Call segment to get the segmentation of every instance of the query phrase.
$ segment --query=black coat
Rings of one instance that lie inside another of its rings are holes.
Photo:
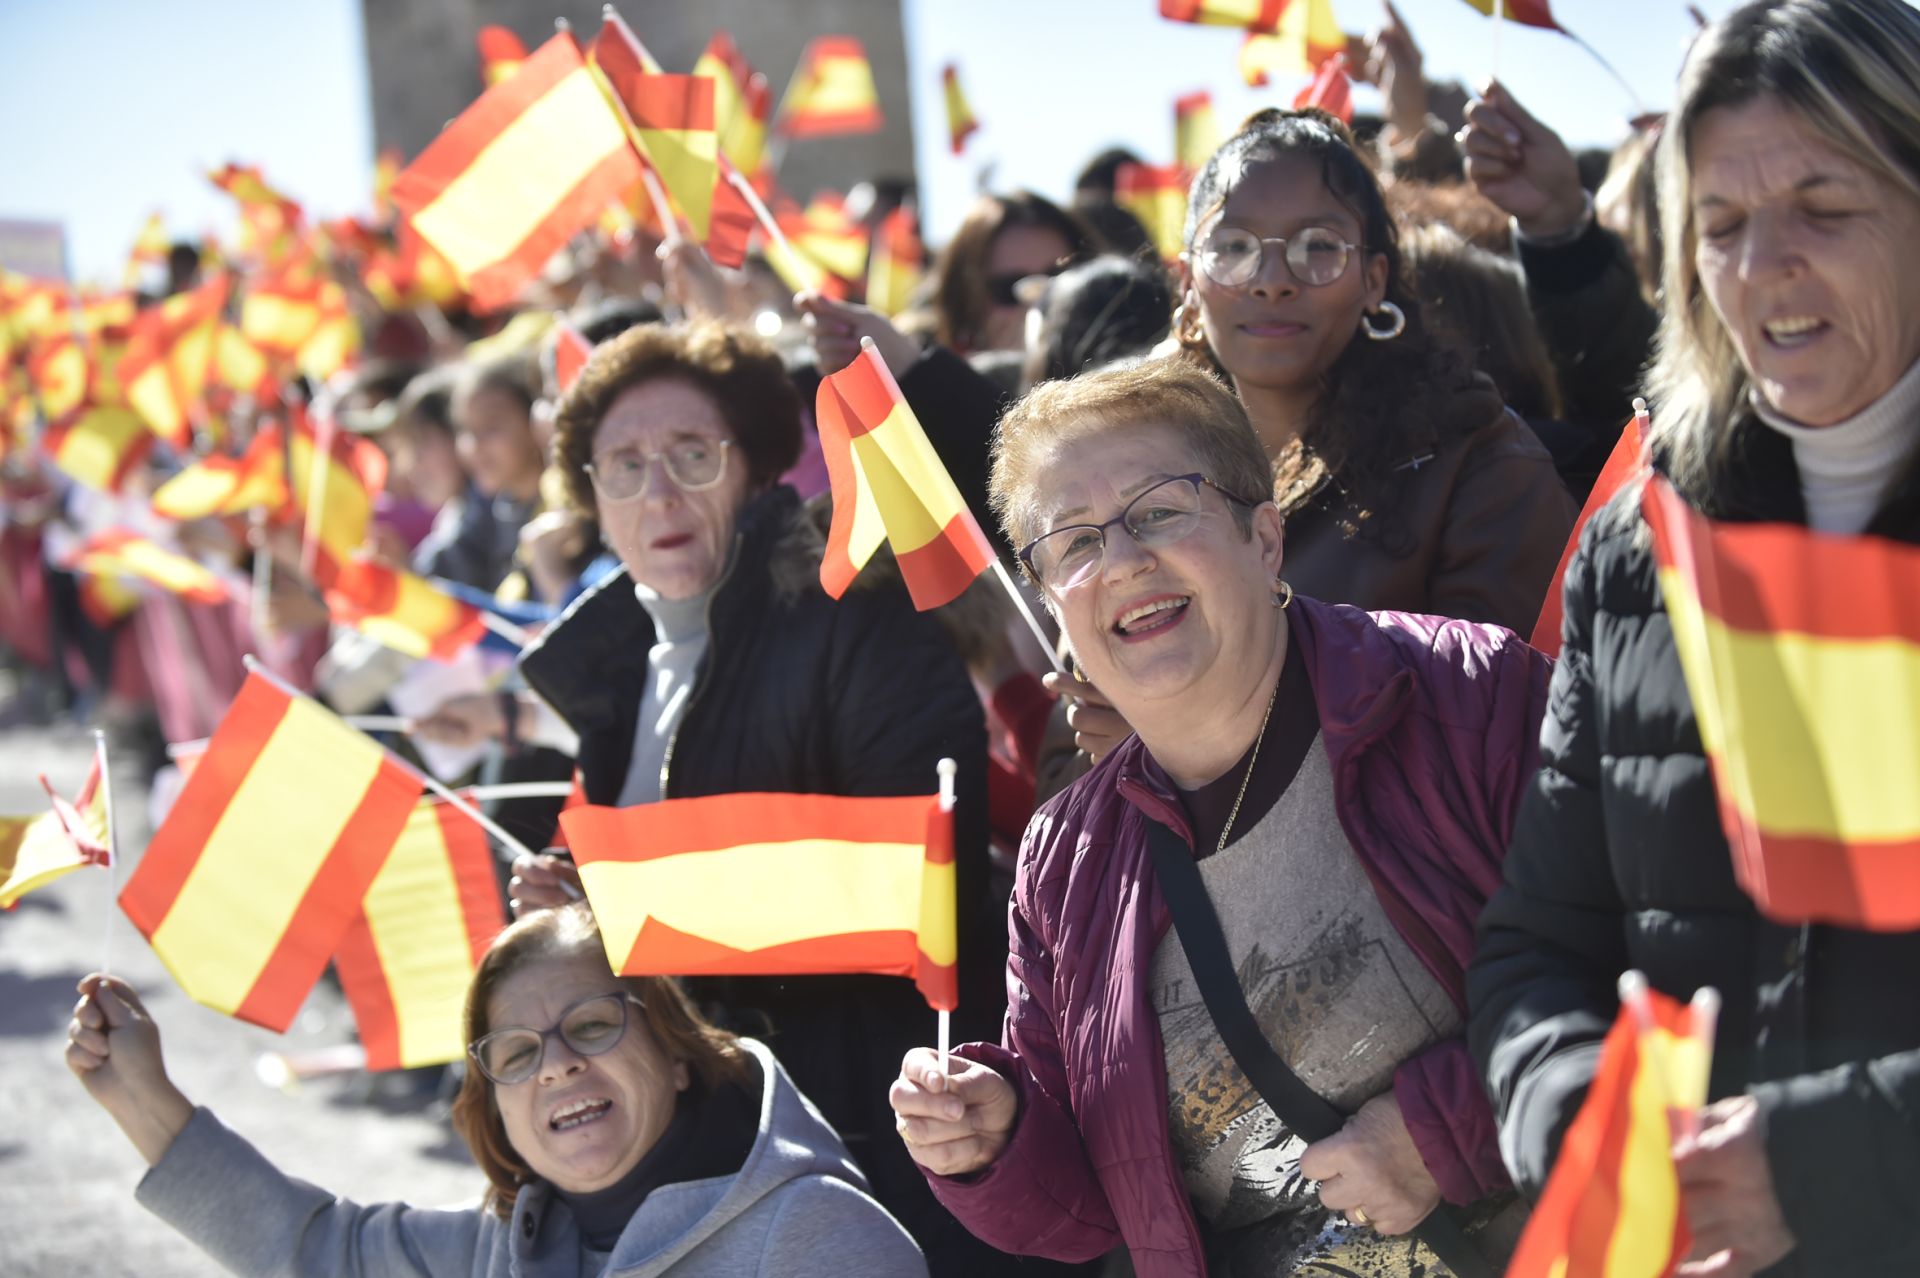
[[[1655,987],[1682,1000],[1709,983],[1724,994],[1711,1078],[1714,1098],[1751,1092],[1767,1112],[1769,1161],[1781,1205],[1800,1246],[1778,1272],[1810,1275],[1920,1273],[1920,946],[1920,932],[1874,934],[1833,927],[1786,927],[1762,918],[1735,882],[1709,770],[1660,593],[1635,486],[1592,520],[1566,575],[1564,643],[1542,732],[1542,766],[1519,818],[1501,888],[1482,917],[1479,947],[1468,978],[1470,1044],[1488,1081],[1509,1169],[1522,1189],[1537,1195],[1592,1076],[1602,1038],[1618,1010],[1614,982],[1628,967],[1644,970]],[[1722,519],[1806,522],[1790,446],[1783,437],[1750,420],[1737,427],[1741,465],[1708,513]],[[1920,542],[1920,497],[1909,484],[1889,499],[1871,531]]]

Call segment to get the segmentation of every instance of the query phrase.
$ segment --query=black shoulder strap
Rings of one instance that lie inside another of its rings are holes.
[[[1257,1022],[1245,998],[1222,931],[1191,850],[1180,837],[1164,825],[1148,819],[1147,848],[1178,937],[1211,1018],[1237,1066],[1288,1128],[1311,1144],[1341,1131],[1346,1120],[1332,1105],[1305,1085],[1274,1049]],[[1443,1202],[1413,1233],[1459,1278],[1493,1278],[1494,1270],[1467,1237],[1451,1208]]]

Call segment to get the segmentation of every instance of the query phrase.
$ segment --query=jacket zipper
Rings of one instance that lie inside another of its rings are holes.
[[[659,780],[660,799],[667,800],[670,769],[679,735],[687,722],[699,697],[711,681],[710,674],[715,667],[716,640],[711,623],[714,604],[733,573],[744,538],[742,534],[736,533],[728,565],[714,585],[703,611],[703,619],[707,635],[706,671],[709,675],[698,680],[667,743],[663,756]]]

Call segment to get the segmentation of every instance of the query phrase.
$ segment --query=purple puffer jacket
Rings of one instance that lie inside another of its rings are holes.
[[[1173,785],[1136,738],[1129,738],[1096,768],[1037,812],[1025,835],[1011,909],[1005,1047],[970,1043],[958,1053],[1002,1072],[1020,1092],[1020,1116],[1009,1145],[988,1169],[963,1178],[928,1177],[938,1198],[978,1236],[1002,1250],[1072,1261],[1090,1259],[1124,1241],[1141,1278],[1204,1275],[1202,1240],[1171,1150],[1162,1041],[1146,992],[1153,954],[1171,924],[1145,849],[1149,816],[1192,839]],[[1322,604],[1297,596],[1288,615],[1315,694],[1342,827],[1392,922],[1464,1013],[1464,971],[1473,950],[1475,918],[1495,888],[1516,812],[1535,766],[1550,663],[1507,630],[1475,623]],[[1400,1064],[1393,1089],[1415,1144],[1448,1201],[1465,1204],[1508,1186],[1491,1109],[1462,1039],[1455,1036]]]

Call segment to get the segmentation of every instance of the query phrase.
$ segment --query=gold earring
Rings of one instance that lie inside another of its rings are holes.
[[[1279,588],[1274,594],[1272,601],[1274,607],[1284,611],[1291,603],[1293,596],[1293,589],[1290,584],[1281,578],[1277,583]]]

